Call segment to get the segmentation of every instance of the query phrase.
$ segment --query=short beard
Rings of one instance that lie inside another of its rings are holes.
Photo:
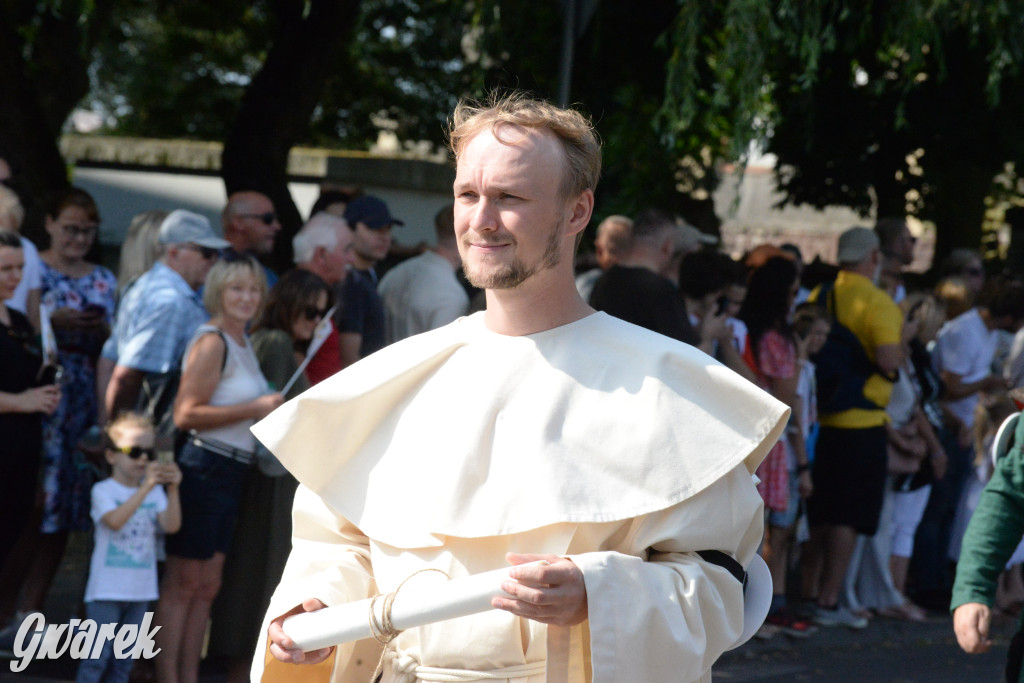
[[[515,288],[537,273],[547,269],[553,268],[560,262],[562,253],[561,238],[561,232],[562,222],[560,221],[554,228],[549,235],[544,253],[539,261],[531,267],[526,265],[521,259],[515,258],[512,263],[492,272],[484,274],[469,272],[464,261],[463,269],[468,281],[475,287],[494,290]]]

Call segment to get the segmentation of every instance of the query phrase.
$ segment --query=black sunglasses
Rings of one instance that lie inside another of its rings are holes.
[[[110,445],[111,450],[122,453],[128,456],[130,459],[135,460],[143,456],[152,461],[155,459],[155,449],[151,447],[147,448],[136,446],[122,446]]]
[[[318,318],[322,318],[325,316],[329,309],[326,308],[322,309],[312,306],[306,306],[304,309],[304,315],[307,320],[314,320]]]
[[[277,221],[277,217],[275,212],[272,211],[259,214],[238,214],[242,217],[258,219],[267,225],[270,225]]]
[[[201,256],[204,260],[212,260],[217,258],[220,254],[220,250],[190,243],[185,245],[185,248],[194,251],[199,252]]]

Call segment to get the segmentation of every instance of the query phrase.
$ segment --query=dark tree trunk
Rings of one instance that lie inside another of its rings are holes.
[[[1018,83],[1016,78],[1004,80],[1004,91],[999,107],[992,107],[985,89],[990,67],[991,54],[962,27],[953,31],[944,42],[944,76],[927,80],[918,97],[907,102],[912,128],[925,152],[920,161],[927,190],[921,217],[932,220],[936,225],[935,266],[955,248],[981,249],[982,245],[982,226],[986,209],[985,200],[993,192],[995,176],[1002,172],[1005,160],[1014,158],[1021,148],[1016,131],[1020,100],[1006,88],[1009,83]]]
[[[41,246],[47,246],[43,224],[46,203],[54,196],[69,186],[67,168],[57,145],[62,126],[75,106],[89,90],[88,63],[84,58],[109,25],[115,0],[97,0],[92,3],[86,25],[81,20],[85,13],[81,2],[66,2],[60,12],[44,12],[38,19],[32,46],[27,46],[18,29],[19,25],[34,18],[29,5],[15,7],[13,3],[0,3],[0,100],[0,155],[10,163],[14,172],[14,185],[26,210],[26,219],[21,232]],[[31,53],[31,62],[25,60],[26,53]]]
[[[271,265],[280,270],[291,264],[291,238],[301,226],[302,219],[287,188],[287,162],[289,150],[306,131],[326,78],[337,63],[357,15],[359,0],[314,0],[308,4],[309,10],[303,17],[304,4],[290,0],[278,0],[272,4],[277,25],[273,44],[262,67],[246,90],[236,119],[226,139],[222,156],[222,175],[228,195],[245,190],[260,191],[272,199],[282,224],[282,232],[277,239]]]
[[[958,162],[949,160],[936,166],[942,173],[935,184],[934,195],[930,202],[929,216],[936,224],[936,240],[933,266],[937,266],[954,248],[968,248],[976,250],[981,248],[982,225],[986,208],[985,201],[992,191],[994,176],[1001,170],[997,168],[985,168],[965,160]],[[935,177],[930,169],[926,169],[926,177],[931,178]]]
[[[58,129],[51,125],[51,118],[43,106],[38,90],[28,74],[23,54],[24,45],[13,23],[5,16],[0,18],[0,91],[6,101],[0,108],[0,156],[7,160],[14,172],[14,185],[26,210],[26,219],[21,232],[41,246],[45,246],[42,222],[46,198],[69,186],[64,162],[57,145]]]

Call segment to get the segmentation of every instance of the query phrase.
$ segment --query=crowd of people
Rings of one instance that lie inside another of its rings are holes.
[[[18,196],[6,182],[0,189],[0,324],[4,328],[0,398],[4,527],[0,550],[3,620],[0,646],[10,650],[24,616],[41,610],[72,531],[93,531],[95,542],[85,603],[87,615],[123,624],[138,624],[149,602],[155,607],[163,656],[155,661],[159,681],[195,680],[210,622],[209,652],[232,663],[232,679],[246,680],[260,623],[291,546],[291,504],[297,482],[254,438],[248,427],[288,399],[391,341],[447,323],[467,313],[470,299],[456,278],[457,259],[450,206],[437,213],[438,244],[393,270],[379,295],[373,266],[390,252],[392,226],[402,224],[379,198],[326,191],[292,242],[296,267],[279,275],[257,259],[271,252],[281,227],[270,199],[256,191],[235,193],[223,208],[221,235],[204,216],[185,210],[143,212],[130,223],[120,255],[119,275],[88,259],[97,239],[101,212],[89,195],[77,187],[63,193],[46,211],[49,248],[39,251],[18,233],[25,216]],[[79,680],[126,680],[133,662],[105,657],[80,668]]]
[[[0,529],[0,647],[12,639],[25,615],[41,610],[72,531],[91,530],[96,537],[84,605],[89,618],[138,624],[149,603],[155,606],[162,655],[155,660],[158,681],[195,681],[203,650],[229,661],[231,680],[247,680],[263,619],[291,547],[291,509],[298,482],[255,438],[248,428],[289,399],[387,345],[446,324],[482,306],[480,293],[462,279],[451,204],[435,214],[436,245],[396,265],[389,263],[393,228],[403,224],[379,197],[325,190],[292,242],[294,268],[278,273],[263,264],[281,230],[272,201],[256,191],[233,193],[223,209],[220,235],[205,217],[183,209],[139,213],[127,231],[117,275],[91,260],[101,214],[88,192],[72,187],[48,206],[45,222],[49,245],[40,251],[18,233],[25,213],[7,182],[0,191],[0,411],[0,505],[5,523]],[[1024,381],[1024,284],[1002,272],[987,278],[979,253],[959,249],[939,265],[934,286],[909,288],[902,273],[914,258],[915,239],[902,219],[880,219],[873,229],[854,227],[839,236],[837,264],[805,263],[794,244],[764,245],[736,259],[720,250],[714,238],[659,209],[609,217],[596,226],[596,268],[578,274],[578,292],[593,308],[698,348],[790,407],[789,425],[756,472],[766,514],[762,551],[775,584],[769,616],[757,636],[811,637],[819,627],[866,628],[873,617],[923,621],[927,610],[947,610],[960,540],[987,475],[985,451],[1002,419],[1015,410],[1006,393]],[[133,661],[104,658],[80,667],[79,681],[128,680]],[[0,182],[11,173],[0,159]]]
[[[874,228],[854,227],[838,236],[837,264],[803,263],[796,245],[763,245],[736,260],[707,245],[709,238],[661,211],[644,211],[633,220],[616,215],[599,224],[595,246],[600,268],[583,273],[576,282],[594,308],[698,346],[791,407],[790,426],[756,472],[766,511],[766,533],[761,551],[773,577],[774,593],[769,615],[758,636],[808,637],[824,625],[864,629],[874,617],[922,621],[929,610],[948,611],[954,572],[965,527],[990,470],[986,454],[996,429],[1015,408],[1006,392],[1020,385],[1024,287],[1019,279],[1001,272],[987,279],[980,254],[960,248],[936,267],[937,283],[907,288],[902,270],[913,261],[916,241],[903,219],[880,219]],[[1001,604],[1015,612],[1022,595],[1006,594]]]

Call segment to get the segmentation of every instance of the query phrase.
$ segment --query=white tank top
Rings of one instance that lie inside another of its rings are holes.
[[[208,402],[212,406],[225,406],[248,402],[268,392],[268,384],[260,369],[258,360],[246,335],[245,346],[241,346],[227,334],[220,333],[226,343],[227,353],[220,380]],[[211,438],[233,447],[247,451],[253,451],[256,441],[249,429],[254,423],[255,419],[247,419],[212,429],[196,431],[200,437]],[[204,324],[198,328],[185,352],[186,359],[192,345],[202,334],[222,332],[214,326]]]

